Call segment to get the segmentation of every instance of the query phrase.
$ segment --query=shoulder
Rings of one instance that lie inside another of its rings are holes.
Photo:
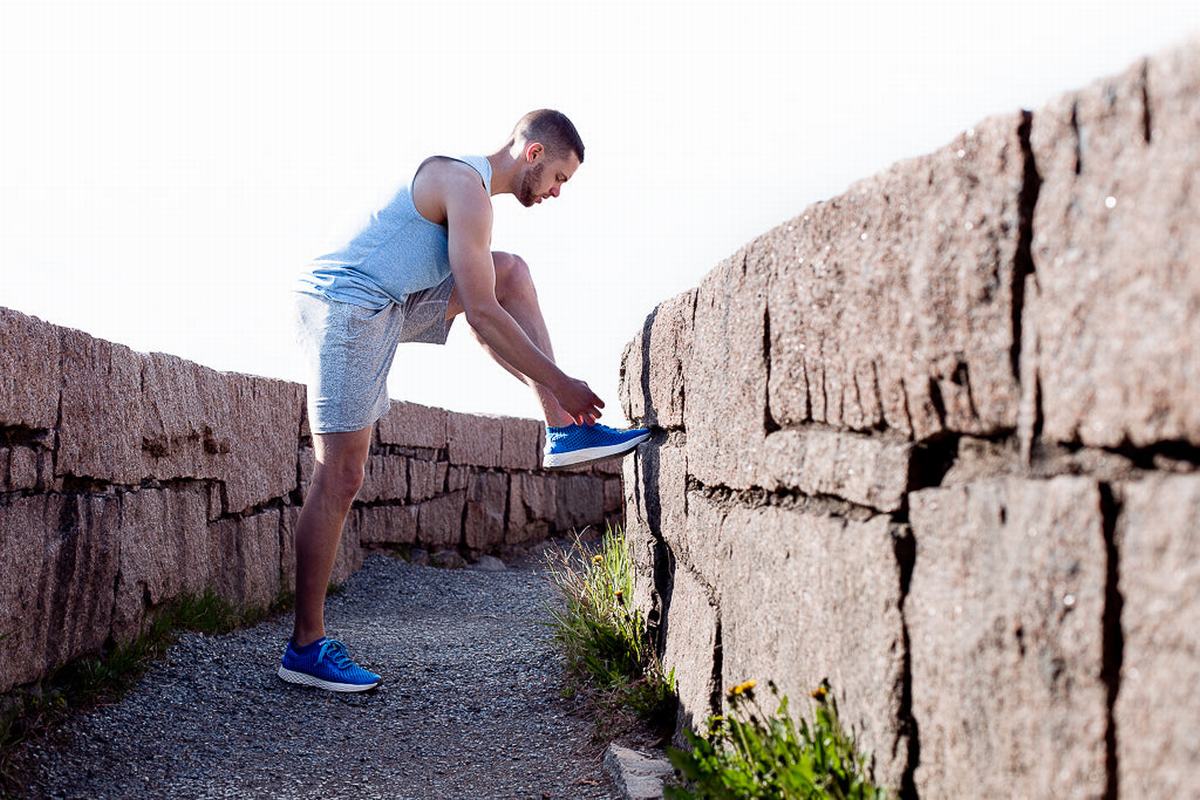
[[[476,196],[485,200],[489,200],[479,172],[468,163],[444,156],[436,155],[425,159],[418,168],[417,173],[421,180],[427,179],[445,190]]]

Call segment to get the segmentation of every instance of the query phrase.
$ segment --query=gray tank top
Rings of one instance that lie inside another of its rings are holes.
[[[423,218],[414,205],[410,182],[398,190],[385,207],[372,214],[367,224],[343,247],[313,260],[299,277],[295,286],[296,291],[377,310],[386,307],[390,302],[402,303],[409,293],[436,286],[450,274],[447,227]],[[482,156],[446,156],[470,165],[477,171],[489,196],[492,171],[487,158]]]

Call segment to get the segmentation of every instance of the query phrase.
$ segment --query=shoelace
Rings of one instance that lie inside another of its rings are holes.
[[[319,664],[325,657],[328,654],[331,661],[338,667],[342,669],[348,669],[354,664],[349,657],[345,645],[338,640],[334,639],[328,639],[322,644],[315,663]]]

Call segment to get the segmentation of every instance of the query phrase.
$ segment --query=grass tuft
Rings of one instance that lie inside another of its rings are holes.
[[[549,624],[566,659],[570,681],[564,689],[564,696],[586,694],[603,714],[629,709],[660,733],[673,727],[677,702],[674,669],[666,673],[651,642],[643,615],[633,607],[634,571],[629,545],[622,530],[607,526],[597,547],[586,545],[577,532],[569,547],[548,549],[545,556],[550,578],[560,602],[549,608]]]
[[[882,800],[889,797],[888,793],[874,784],[865,758],[858,753],[853,737],[842,729],[836,703],[825,681],[812,694],[815,713],[812,725],[802,718],[797,724],[789,714],[787,696],[780,699],[775,714],[765,715],[755,699],[755,681],[750,680],[733,687],[727,694],[732,713],[708,717],[708,730],[703,736],[685,728],[683,732],[691,751],[668,747],[668,758],[687,785],[664,787],[664,800]],[[774,682],[768,682],[772,693],[779,699]]]

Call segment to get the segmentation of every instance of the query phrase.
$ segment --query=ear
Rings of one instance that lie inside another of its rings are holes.
[[[533,164],[539,156],[544,155],[544,148],[542,144],[536,141],[528,143],[524,153],[527,163]]]

